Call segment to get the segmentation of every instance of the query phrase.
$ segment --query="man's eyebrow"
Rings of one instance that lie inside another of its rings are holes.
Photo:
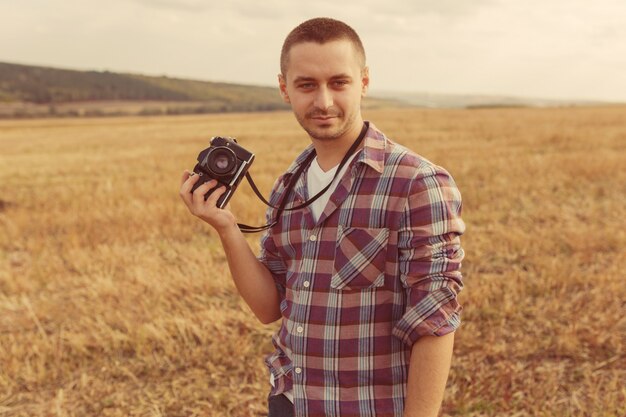
[[[316,81],[315,78],[311,77],[301,76],[299,76],[295,78],[293,82],[295,83],[296,82],[313,81]]]
[[[343,73],[341,74],[335,75],[331,77],[332,80],[337,79],[350,79],[353,77],[348,74]]]
[[[313,77],[303,76],[298,76],[294,79],[293,83],[302,82],[306,82],[317,81],[317,79]],[[353,78],[350,75],[343,73],[335,75],[334,75],[330,78],[331,80],[342,79],[349,79]]]

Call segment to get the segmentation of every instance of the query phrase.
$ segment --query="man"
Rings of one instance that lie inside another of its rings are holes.
[[[218,209],[214,204],[225,189],[216,190],[205,203],[203,195],[217,183],[210,182],[189,193],[197,177],[184,172],[180,193],[191,212],[213,226],[221,238],[236,288],[260,321],[267,324],[282,319],[280,330],[272,337],[276,351],[266,358],[272,386],[268,401],[270,416],[406,416],[437,416],[450,367],[454,332],[460,323],[460,307],[455,298],[462,287],[460,268],[463,253],[458,239],[466,227],[460,217],[462,200],[453,180],[446,171],[385,137],[373,124],[362,120],[360,105],[370,83],[364,50],[358,35],[348,25],[332,19],[320,18],[303,22],[288,35],[282,49],[279,82],[281,94],[312,142],[273,186],[270,202],[275,206],[287,197],[288,207],[304,203],[333,180],[333,186],[311,205],[292,211],[268,210],[268,221],[279,220],[261,239],[261,254],[257,259],[241,234],[231,211]],[[346,154],[354,143],[358,149],[351,155]],[[343,157],[350,158],[336,174]]]

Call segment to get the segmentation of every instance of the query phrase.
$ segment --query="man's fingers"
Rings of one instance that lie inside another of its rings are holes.
[[[194,190],[192,194],[192,198],[194,205],[199,206],[197,207],[203,206],[205,202],[204,197],[209,191],[217,185],[217,180],[213,179],[201,185]]]
[[[195,173],[190,172],[189,170],[185,170],[182,175],[181,180],[181,188],[187,180],[188,179]]]
[[[197,187],[193,192],[194,196],[198,195],[203,197],[210,189],[214,188],[217,184],[217,180],[211,180]]]
[[[181,194],[185,193],[189,193],[194,184],[198,181],[199,176],[194,173],[187,170],[186,169],[181,178],[181,186],[180,190]]]
[[[226,191],[226,187],[222,186],[215,190],[211,193],[207,200],[207,204],[210,204],[210,206],[216,206],[219,198]]]
[[[196,204],[194,200],[194,195],[191,191],[194,186],[199,180],[199,175],[196,174],[187,170],[186,169],[181,178],[182,184],[179,192],[181,197],[188,208],[194,214],[194,205]],[[194,192],[203,193],[202,195],[206,194],[208,190],[207,184],[205,183],[198,187]]]
[[[181,178],[181,185],[179,190],[179,194],[182,199],[187,207],[191,210],[192,201],[190,191],[192,184],[189,184],[188,180],[190,176],[189,170],[188,172],[186,169]]]

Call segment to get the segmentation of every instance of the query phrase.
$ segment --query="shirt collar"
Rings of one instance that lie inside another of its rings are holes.
[[[382,173],[384,169],[385,155],[385,149],[387,144],[387,140],[384,134],[376,128],[372,122],[369,122],[369,128],[364,139],[364,145],[362,151],[356,159],[356,163],[361,162],[369,166],[379,173]]]
[[[362,150],[352,163],[363,163],[369,166],[379,173],[383,173],[385,158],[385,148],[387,144],[387,139],[383,133],[375,127],[373,123],[369,121],[369,127],[363,140],[363,146]],[[309,144],[299,156],[294,161],[287,171],[287,177],[291,176],[306,159],[314,149],[313,145]]]

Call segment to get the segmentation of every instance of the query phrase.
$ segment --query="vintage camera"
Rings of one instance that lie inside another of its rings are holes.
[[[217,207],[224,208],[232,196],[241,181],[247,172],[254,159],[255,155],[238,145],[235,139],[224,137],[212,137],[209,147],[200,152],[197,158],[198,162],[193,170],[199,177],[198,181],[193,185],[192,192],[201,185],[213,179],[218,181],[217,186],[208,191],[204,196],[205,200],[216,189],[222,186],[226,186],[226,191],[220,197],[217,202]]]

